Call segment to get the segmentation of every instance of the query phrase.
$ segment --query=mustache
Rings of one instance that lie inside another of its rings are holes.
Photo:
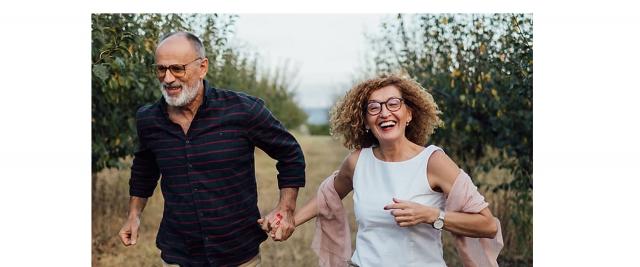
[[[166,89],[166,88],[173,87],[180,87],[184,86],[180,83],[178,82],[175,82],[171,83],[162,83],[161,86]]]

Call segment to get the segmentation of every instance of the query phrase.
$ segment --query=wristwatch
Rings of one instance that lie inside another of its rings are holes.
[[[434,228],[438,230],[442,230],[444,226],[445,212],[441,210],[440,211],[438,218],[434,221],[432,225],[433,227]]]

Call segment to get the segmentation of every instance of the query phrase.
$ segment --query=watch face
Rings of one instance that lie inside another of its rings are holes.
[[[438,229],[442,229],[442,228],[444,224],[443,220],[438,219],[438,220],[435,221],[433,225],[434,227],[434,228]]]

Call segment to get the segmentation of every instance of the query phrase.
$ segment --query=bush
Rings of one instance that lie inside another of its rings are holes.
[[[330,129],[329,124],[308,124],[309,131],[311,135],[330,135]]]

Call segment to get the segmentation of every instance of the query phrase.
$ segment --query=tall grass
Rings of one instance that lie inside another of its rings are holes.
[[[142,217],[139,242],[131,247],[124,247],[119,240],[117,234],[126,216],[128,205],[128,191],[129,167],[122,170],[109,169],[98,173],[92,208],[92,266],[161,266],[159,252],[155,245],[155,238],[162,215],[163,200],[158,187],[148,202]],[[523,236],[532,235],[516,232],[518,228],[511,223],[510,217],[514,207],[508,199],[513,195],[510,191],[487,192],[486,188],[512,178],[508,173],[498,168],[473,178],[475,183],[484,184],[480,188],[490,205],[494,215],[501,219],[505,246],[501,253],[502,266],[512,266],[529,265],[532,252],[525,249],[532,247],[532,240],[522,240]],[[320,182],[337,168],[348,153],[339,143],[328,136],[296,136],[303,149],[307,165],[306,173],[307,177],[306,187],[300,189],[298,197],[298,207],[306,203],[311,196],[315,194]],[[310,221],[296,229],[290,239],[284,242],[275,242],[269,239],[261,245],[262,266],[317,266],[317,258],[310,248],[315,222]],[[275,162],[260,150],[256,150],[256,175],[259,194],[258,205],[262,214],[269,212],[277,203],[279,196],[276,178]],[[445,245],[445,258],[449,266],[460,266],[453,247],[451,235],[445,231],[443,241]],[[354,246],[356,228],[351,193],[343,201],[346,208],[352,232],[351,238]]]

